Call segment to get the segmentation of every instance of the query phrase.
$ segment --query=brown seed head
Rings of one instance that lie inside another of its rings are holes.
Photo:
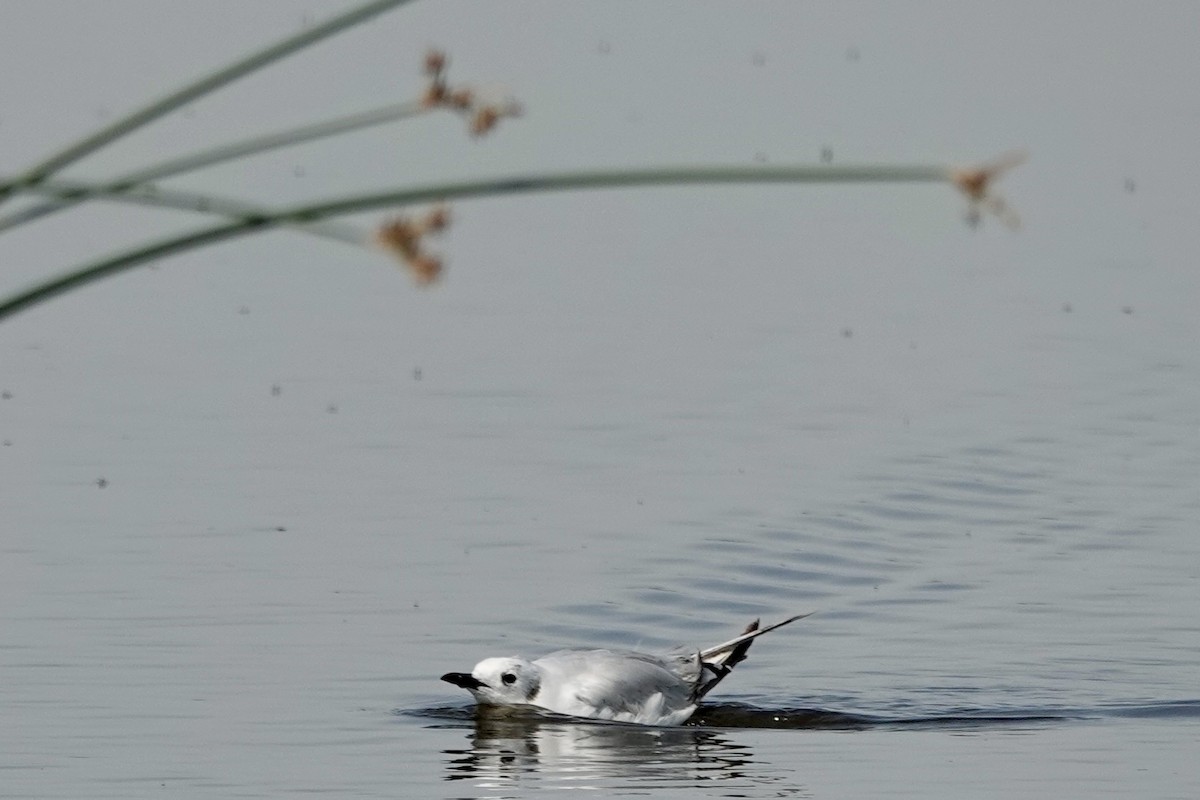
[[[1002,155],[992,161],[976,167],[949,170],[948,177],[968,199],[967,221],[972,225],[978,225],[983,211],[992,213],[1012,229],[1019,227],[1019,217],[993,189],[993,184],[1003,173],[1024,162],[1028,155],[1022,151],[1016,151]]]
[[[470,130],[472,135],[478,137],[485,134],[495,127],[501,117],[499,110],[494,106],[485,106],[478,109],[472,118],[470,125]]]
[[[419,254],[419,243],[421,232],[408,218],[398,217],[380,226],[376,233],[375,238],[378,244],[405,260],[413,258]]]
[[[1001,175],[1024,162],[1028,155],[1023,151],[1014,151],[1002,155],[994,160],[974,167],[955,169],[950,171],[950,180],[972,200],[982,200],[987,194],[990,183],[998,179]]]
[[[985,195],[991,175],[985,170],[980,168],[978,169],[960,169],[952,173],[952,180],[959,189],[970,199],[974,201],[982,200]]]
[[[436,79],[429,84],[421,98],[421,104],[425,109],[434,108],[441,105],[446,101],[447,95],[447,89],[444,83]]]
[[[446,54],[442,51],[434,49],[427,52],[424,61],[424,71],[426,75],[437,78],[441,76],[447,65],[447,59]]]
[[[470,127],[473,136],[482,136],[494,128],[503,117],[519,117],[523,112],[523,107],[518,103],[510,99],[501,103],[484,105],[477,108],[471,120]]]
[[[443,269],[443,264],[440,258],[427,254],[419,254],[405,262],[419,284],[428,285],[438,279]]]
[[[450,214],[449,209],[445,206],[440,206],[429,211],[423,221],[423,231],[429,233],[437,233],[448,227],[450,223]]]
[[[432,209],[417,221],[405,216],[397,217],[381,225],[376,232],[375,241],[405,264],[419,284],[426,285],[436,280],[441,274],[443,263],[440,257],[428,253],[423,249],[421,238],[427,234],[433,234],[445,229],[450,223],[449,211],[444,205]]]

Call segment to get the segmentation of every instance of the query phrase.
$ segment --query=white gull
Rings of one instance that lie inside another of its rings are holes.
[[[488,658],[478,663],[470,673],[450,672],[440,679],[470,691],[479,705],[530,707],[575,717],[658,726],[680,725],[692,715],[699,703],[745,656],[754,638],[810,615],[800,614],[760,629],[758,620],[750,624],[740,636],[718,645],[696,652],[660,656],[630,651],[603,649],[574,649],[557,651],[531,661],[518,656]]]

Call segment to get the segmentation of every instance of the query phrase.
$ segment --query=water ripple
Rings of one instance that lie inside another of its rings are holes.
[[[430,727],[474,727],[491,730],[500,725],[511,731],[531,730],[543,725],[575,725],[588,730],[612,729],[636,732],[705,728],[724,729],[766,728],[796,730],[863,730],[873,728],[988,728],[1002,726],[1077,722],[1109,718],[1142,719],[1200,720],[1200,699],[1140,703],[1111,703],[1085,707],[957,707],[935,711],[904,703],[894,705],[904,713],[860,713],[817,707],[769,707],[746,702],[704,703],[687,723],[676,728],[659,728],[568,717],[534,709],[503,709],[470,705],[443,706],[393,710],[395,716],[426,720]]]

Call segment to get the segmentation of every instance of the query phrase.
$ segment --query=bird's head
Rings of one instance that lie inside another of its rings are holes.
[[[448,673],[442,676],[442,680],[470,691],[478,703],[498,705],[519,705],[532,703],[540,687],[540,675],[537,667],[525,659],[515,656],[488,658],[478,663],[470,674],[462,673]]]

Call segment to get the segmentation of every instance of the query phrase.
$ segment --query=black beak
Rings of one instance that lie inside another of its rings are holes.
[[[441,676],[441,680],[462,688],[470,690],[478,689],[484,686],[484,683],[476,679],[471,674],[451,672]]]

